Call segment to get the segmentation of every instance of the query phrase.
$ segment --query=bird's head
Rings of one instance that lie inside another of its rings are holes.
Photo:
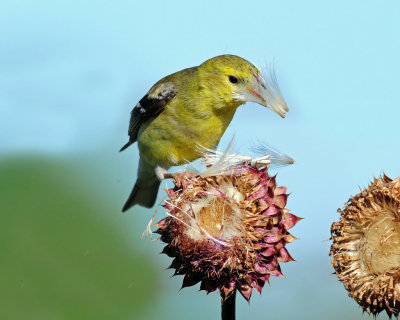
[[[286,112],[289,110],[280,92],[275,78],[272,73],[268,80],[264,78],[259,70],[250,62],[240,57],[233,55],[221,55],[208,60],[199,66],[199,75],[205,79],[204,84],[207,91],[212,91],[213,96],[217,96],[227,104],[240,105],[247,102],[254,102],[264,106],[279,114],[281,117],[285,117]]]

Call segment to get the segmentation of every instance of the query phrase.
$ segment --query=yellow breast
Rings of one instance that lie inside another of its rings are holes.
[[[232,108],[227,108],[225,112],[216,113],[210,110],[187,110],[191,108],[182,108],[178,105],[171,105],[156,118],[151,120],[142,125],[140,129],[138,142],[141,157],[149,163],[155,166],[160,165],[166,167],[183,164],[189,161],[193,161],[201,156],[201,146],[208,148],[213,148],[217,146],[224,132],[231,121],[238,106],[232,106]]]

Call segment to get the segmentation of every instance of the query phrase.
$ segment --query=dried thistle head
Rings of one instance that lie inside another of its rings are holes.
[[[277,187],[275,177],[268,176],[267,165],[260,167],[248,163],[230,169],[228,174],[202,176],[190,173],[174,174],[175,186],[167,191],[169,198],[165,203],[168,217],[158,223],[160,239],[167,244],[162,252],[174,259],[171,265],[175,270],[175,274],[184,275],[183,288],[201,282],[200,289],[209,293],[218,289],[224,301],[237,289],[249,302],[253,288],[260,292],[271,276],[283,276],[278,262],[287,262],[293,260],[284,246],[297,239],[288,232],[300,219],[288,211],[285,207],[288,195],[285,187]]]
[[[385,176],[374,180],[369,187],[350,199],[343,210],[338,210],[341,215],[340,221],[332,224],[331,230],[333,242],[330,253],[332,260],[332,264],[340,280],[353,298],[360,304],[364,311],[375,315],[385,310],[389,316],[393,315],[397,317],[400,312],[400,177],[394,180]]]

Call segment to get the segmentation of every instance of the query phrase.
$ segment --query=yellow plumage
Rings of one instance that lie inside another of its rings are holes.
[[[129,133],[130,141],[121,150],[138,140],[140,159],[137,182],[128,200],[123,209],[124,212],[136,203],[150,208],[155,202],[161,177],[157,177],[156,172],[163,172],[171,166],[178,165],[200,158],[200,145],[209,148],[215,148],[232,119],[238,107],[248,101],[256,102],[270,108],[284,117],[287,107],[275,83],[266,84],[258,69],[249,62],[237,56],[231,55],[223,55],[208,60],[199,66],[183,70],[168,76],[158,81],[132,111]]]

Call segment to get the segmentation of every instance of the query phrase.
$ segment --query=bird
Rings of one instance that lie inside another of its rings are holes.
[[[274,75],[268,78],[264,76],[252,63],[236,55],[226,54],[211,58],[195,67],[187,68],[167,76],[156,82],[132,110],[128,129],[129,141],[122,147],[121,152],[137,141],[140,156],[136,182],[122,210],[126,211],[136,204],[144,207],[151,208],[156,200],[160,183],[169,168],[193,161],[201,157],[202,152],[199,146],[210,149],[215,149],[231,121],[238,107],[248,102],[255,102],[270,109],[278,114],[283,118],[289,110],[281,94]]]

